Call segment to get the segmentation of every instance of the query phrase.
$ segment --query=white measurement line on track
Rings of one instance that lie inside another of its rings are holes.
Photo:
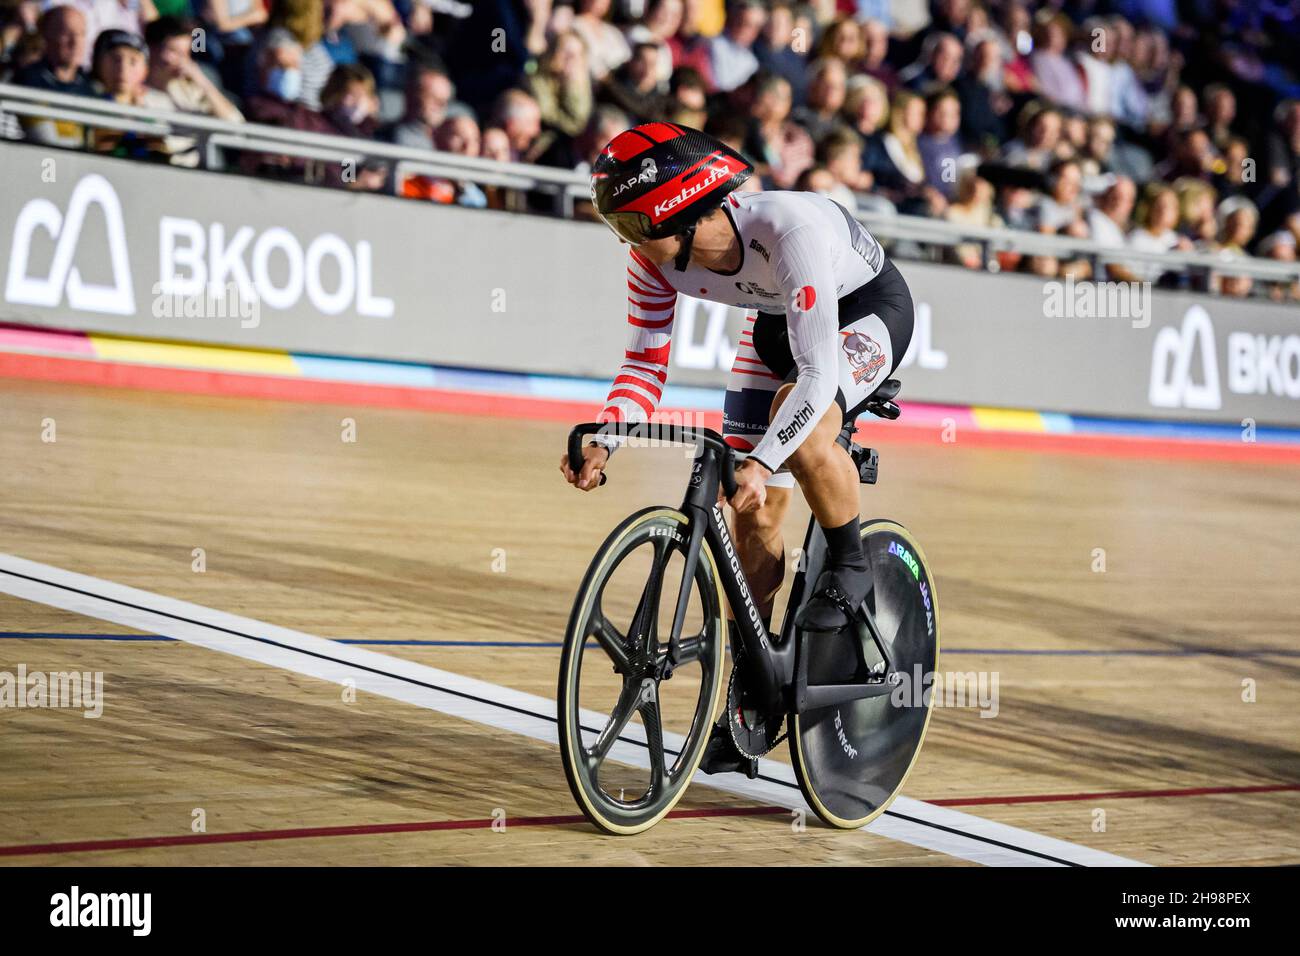
[[[9,555],[0,553],[0,593],[173,639],[338,684],[351,681],[357,689],[556,745],[555,701],[406,660]],[[986,865],[1141,866],[1136,861],[900,796],[887,812],[865,829],[872,834]],[[706,786],[766,804],[805,808],[790,766],[776,761],[760,761],[760,779],[751,781],[735,773],[710,777],[699,773],[691,786]],[[631,723],[610,756],[634,766],[648,766],[642,727]],[[664,733],[664,746],[678,751],[684,742],[680,735]],[[605,723],[601,715],[583,712],[584,723],[598,727]]]

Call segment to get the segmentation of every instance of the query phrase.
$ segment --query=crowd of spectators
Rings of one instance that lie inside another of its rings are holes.
[[[308,131],[384,141],[419,149],[585,170],[609,137],[632,123],[661,119],[704,129],[746,154],[760,170],[755,187],[808,189],[831,195],[849,208],[943,218],[966,226],[1005,226],[1095,241],[1118,250],[1103,268],[1107,277],[1170,284],[1188,281],[1124,258],[1119,250],[1194,250],[1295,260],[1300,230],[1300,3],[1289,0],[497,0],[0,0],[0,80],[30,87]],[[239,160],[246,172],[472,206],[511,207],[528,198],[467,182],[412,176],[397,184],[384,163],[333,171],[296,157],[249,153]],[[86,128],[64,121],[8,117],[8,133],[48,144],[190,165],[200,161],[192,139]],[[1089,259],[1002,253],[1000,266],[1046,276],[1090,276]],[[1227,270],[1208,279],[1224,295],[1249,295],[1252,282]],[[985,267],[975,244],[950,250],[950,259],[973,268]],[[1300,297],[1300,288],[1278,288],[1268,294]]]

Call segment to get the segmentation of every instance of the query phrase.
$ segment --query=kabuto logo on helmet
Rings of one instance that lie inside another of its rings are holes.
[[[720,180],[729,177],[740,170],[730,165],[730,161],[724,157],[721,161],[710,167],[709,175],[698,184],[685,187],[676,195],[660,203],[656,203],[653,208],[653,217],[657,222],[663,218],[664,214],[689,201],[694,197],[707,190]]]

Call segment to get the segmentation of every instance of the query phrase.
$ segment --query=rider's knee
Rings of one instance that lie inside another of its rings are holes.
[[[829,463],[836,445],[814,441],[815,436],[809,436],[790,456],[787,460],[788,467],[798,480],[802,483],[807,476],[815,473]]]

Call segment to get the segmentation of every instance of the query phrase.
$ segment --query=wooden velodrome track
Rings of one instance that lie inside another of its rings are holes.
[[[997,716],[969,707],[939,707],[905,795],[918,801],[875,833],[792,826],[798,792],[774,783],[747,792],[744,779],[698,778],[672,817],[638,838],[601,837],[579,818],[545,727],[511,691],[553,700],[561,636],[578,579],[603,535],[635,507],[679,502],[687,464],[677,450],[626,450],[614,464],[611,485],[589,496],[567,489],[556,471],[565,426],[394,410],[266,402],[0,380],[0,672],[103,671],[105,700],[98,720],[71,709],[0,708],[0,862],[12,864],[641,864],[934,864],[1112,861],[1090,850],[1152,865],[1300,863],[1300,611],[1300,475],[1295,466],[1127,459],[963,446],[882,443],[882,483],[863,490],[865,514],[895,517],[916,532],[937,572],[945,649],[939,670],[997,673]],[[405,700],[312,677],[323,656],[241,637],[232,617],[168,641],[142,617],[179,601],[345,643],[339,653],[371,653],[488,683]],[[158,596],[110,603],[117,584]],[[808,512],[795,507],[787,534],[796,544]],[[356,419],[356,442],[341,441],[341,419]]]

